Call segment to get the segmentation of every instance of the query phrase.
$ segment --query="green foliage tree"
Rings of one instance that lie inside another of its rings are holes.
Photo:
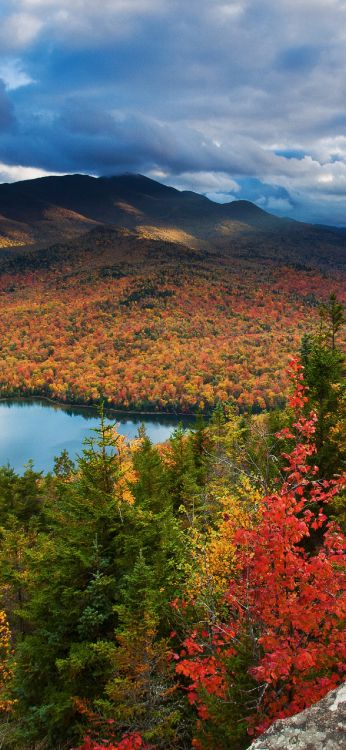
[[[344,379],[345,361],[344,355],[335,344],[335,332],[332,328],[333,334],[333,339],[319,335],[307,335],[303,337],[300,354],[304,372],[305,381],[308,388],[307,397],[306,412],[312,409],[316,411],[317,416],[316,433],[315,439],[317,452],[317,460],[322,476],[330,478],[334,473],[342,471],[345,465],[345,443],[342,437],[342,425],[345,425],[345,383]]]
[[[65,454],[56,466],[55,475],[37,479],[31,468],[20,478],[7,468],[0,476],[3,483],[3,513],[8,527],[3,540],[2,553],[8,560],[2,572],[1,584],[19,624],[16,628],[16,667],[14,679],[15,717],[10,747],[26,748],[39,742],[48,750],[77,741],[81,736],[90,706],[99,712],[107,695],[107,688],[128,648],[128,662],[139,656],[141,642],[153,656],[167,654],[167,637],[170,631],[171,600],[179,591],[180,581],[185,574],[183,533],[180,522],[174,515],[172,498],[167,487],[166,471],[159,452],[143,433],[137,445],[127,446],[123,437],[116,433],[101,412],[100,426],[86,443],[75,469]],[[34,491],[37,481],[41,481],[44,500],[43,522],[32,529],[29,525],[29,506],[34,520],[38,512]],[[114,692],[112,708],[118,711]],[[133,674],[141,665],[132,663]],[[21,564],[14,552],[17,545]],[[13,497],[14,487],[19,497]],[[123,704],[126,698],[121,690]]]
[[[324,334],[333,352],[336,346],[336,335],[345,322],[344,306],[338,301],[335,293],[331,293],[327,303],[321,304],[319,312],[320,312],[321,330],[322,334]]]
[[[194,442],[194,437],[186,433],[181,425],[172,434],[170,441],[166,475],[167,477],[167,488],[172,499],[174,512],[184,508],[187,518],[191,519],[196,511],[201,502],[201,497],[203,486],[203,472],[201,472],[201,459],[196,450],[196,446]]]
[[[18,476],[10,466],[0,467],[0,524],[5,527],[21,524],[27,529],[34,524],[39,525],[43,520],[43,508],[42,473],[34,471],[31,461],[26,466],[23,476]]]
[[[120,571],[118,561],[123,557],[118,540],[120,530],[123,526],[127,503],[122,500],[127,490],[123,444],[101,415],[101,426],[86,443],[84,451],[78,461],[76,472],[67,483],[64,478],[56,478],[54,501],[47,510],[47,530],[40,535],[28,561],[25,599],[20,609],[20,616],[28,631],[18,644],[15,689],[17,700],[18,738],[24,745],[41,741],[49,748],[56,748],[60,742],[75,739],[78,734],[78,716],[75,706],[76,697],[93,698],[106,682],[109,674],[110,653],[114,648],[114,630],[118,621],[114,606],[119,600]]]

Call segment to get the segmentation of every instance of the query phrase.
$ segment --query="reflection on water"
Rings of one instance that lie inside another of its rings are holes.
[[[25,464],[29,459],[33,460],[35,469],[45,471],[51,470],[56,456],[66,447],[72,458],[81,452],[83,440],[90,435],[90,429],[98,426],[99,422],[97,410],[91,407],[62,406],[38,399],[27,399],[23,400],[11,400],[0,402],[0,465],[8,463],[18,472],[22,472]],[[120,433],[132,438],[136,436],[140,425],[144,424],[148,435],[153,443],[165,442],[181,421],[186,428],[194,419],[170,416],[132,415],[106,411],[107,421],[116,422]]]

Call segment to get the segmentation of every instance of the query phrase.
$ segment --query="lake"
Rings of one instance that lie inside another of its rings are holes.
[[[81,452],[84,439],[92,434],[90,430],[99,424],[97,410],[93,408],[58,405],[38,399],[0,401],[0,466],[9,463],[17,472],[22,473],[29,458],[33,460],[35,469],[44,472],[52,470],[55,455],[57,457],[65,448],[73,459]],[[107,422],[117,422],[119,432],[131,438],[135,437],[141,424],[144,424],[148,435],[154,444],[167,440],[179,423],[183,422],[185,427],[193,423],[193,418],[166,416],[139,415],[107,412]]]

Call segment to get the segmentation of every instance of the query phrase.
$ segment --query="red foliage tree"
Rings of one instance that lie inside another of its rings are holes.
[[[77,750],[145,750],[149,747],[144,744],[140,735],[136,733],[129,735],[125,735],[120,742],[113,743],[96,741],[87,736],[84,740],[83,743]]]
[[[233,538],[238,550],[235,571],[224,598],[224,610],[217,618],[214,612],[208,623],[190,633],[177,656],[176,672],[188,679],[188,698],[199,714],[200,740],[195,741],[195,747],[224,747],[218,740],[218,730],[226,726],[229,705],[240,700],[242,704],[240,711],[249,733],[261,734],[275,719],[292,715],[315,702],[342,681],[346,658],[346,641],[342,623],[346,610],[345,583],[342,568],[342,552],[345,540],[337,527],[326,519],[324,508],[338,492],[345,481],[339,477],[331,481],[319,481],[317,468],[310,465],[314,451],[315,414],[304,417],[303,410],[306,399],[302,365],[295,359],[290,366],[296,389],[289,403],[296,417],[292,429],[284,429],[278,436],[293,442],[292,452],[283,454],[287,462],[284,479],[277,492],[263,499],[258,526],[252,529],[235,529]],[[250,682],[239,693],[239,683],[244,684],[244,662]],[[310,546],[317,529],[320,533],[318,546]]]

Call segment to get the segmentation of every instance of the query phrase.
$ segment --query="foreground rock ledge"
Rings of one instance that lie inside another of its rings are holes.
[[[346,747],[346,683],[329,693],[318,703],[298,714],[287,719],[276,721],[261,737],[251,744],[249,750],[339,750]]]

